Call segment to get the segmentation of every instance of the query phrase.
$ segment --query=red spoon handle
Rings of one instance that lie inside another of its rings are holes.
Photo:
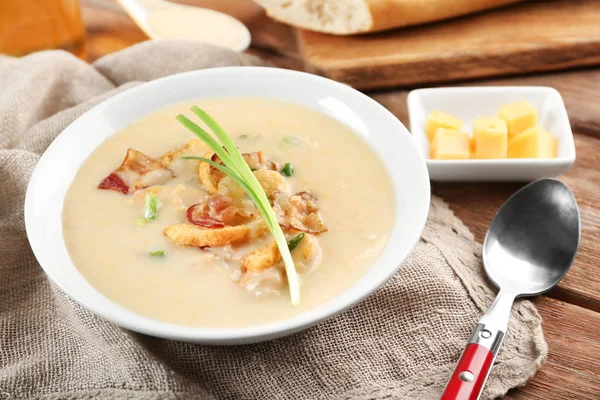
[[[465,348],[451,377],[441,397],[441,400],[476,400],[478,399],[493,363],[494,355],[489,349],[479,344],[473,343],[469,343]]]

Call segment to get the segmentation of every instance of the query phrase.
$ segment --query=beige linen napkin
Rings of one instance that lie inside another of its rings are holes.
[[[350,311],[299,334],[266,343],[234,347],[213,347],[162,340],[126,331],[85,311],[49,282],[33,256],[26,237],[23,218],[23,204],[27,183],[41,153],[70,122],[100,101],[140,82],[183,71],[226,65],[257,65],[261,60],[190,42],[148,42],[102,58],[91,66],[62,51],[37,53],[20,59],[0,57],[0,327],[0,398],[88,399],[400,399],[433,399],[438,398],[478,317],[491,303],[494,292],[481,271],[480,246],[442,200],[433,197],[429,220],[419,244],[402,269],[376,293]],[[519,300],[513,310],[509,332],[482,398],[489,399],[502,395],[511,388],[523,384],[535,373],[547,355],[539,317],[532,303]]]

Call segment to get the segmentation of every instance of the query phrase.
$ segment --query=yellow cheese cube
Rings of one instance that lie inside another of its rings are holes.
[[[470,158],[476,158],[476,148],[475,137],[473,136],[471,136],[469,140],[469,148]]]
[[[509,140],[508,147],[508,158],[554,158],[557,154],[557,139],[544,129],[538,126],[531,128]]]
[[[508,127],[509,139],[537,125],[537,111],[533,105],[527,101],[521,101],[514,103],[505,105],[499,109],[499,117],[505,120]]]
[[[443,128],[439,128],[436,132],[430,149],[430,158],[433,159],[445,160],[458,159],[469,159],[469,134],[455,130],[451,130]]]
[[[475,154],[475,158],[483,159],[507,158],[508,137],[508,131],[506,122],[502,119],[497,117],[479,117],[474,120]]]
[[[463,122],[459,119],[447,113],[439,111],[433,111],[428,115],[426,123],[426,134],[430,143],[432,143],[435,134],[439,128],[444,128],[458,131],[462,128]]]

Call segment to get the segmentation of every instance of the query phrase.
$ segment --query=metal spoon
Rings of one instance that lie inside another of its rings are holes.
[[[202,41],[207,43],[241,52],[249,47],[251,40],[251,34],[243,23],[231,16],[214,10],[177,4],[163,0],[116,0],[135,22],[151,39],[186,39]]]
[[[572,264],[580,242],[580,218],[578,206],[570,189],[561,181],[550,179],[542,179],[526,186],[513,195],[497,213],[486,235],[483,250],[483,263],[488,277],[500,290],[493,304],[480,320],[472,334],[442,395],[441,400],[477,400],[480,395],[506,332],[512,305],[516,297],[533,296],[548,291],[560,281]]]

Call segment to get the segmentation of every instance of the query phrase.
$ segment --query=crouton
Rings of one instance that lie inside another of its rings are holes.
[[[198,173],[199,180],[209,194],[215,194],[218,189],[218,185],[225,176],[225,174],[207,163],[200,162]],[[265,159],[262,152],[258,151],[259,152],[247,153],[243,153],[242,156],[250,168],[258,171],[277,169],[277,164]],[[213,162],[222,164],[222,162],[216,154],[212,152],[207,152],[202,156],[213,161]]]
[[[269,198],[273,198],[276,193],[281,192],[285,192],[289,191],[289,185],[284,176],[276,171],[264,169],[259,169],[253,172],[261,186]]]
[[[167,227],[162,233],[178,245],[187,246],[202,247],[221,246],[244,239],[248,233],[248,227],[244,225],[229,227],[225,227],[217,229],[206,229],[190,224],[175,224]]]
[[[266,270],[274,265],[281,260],[281,255],[275,240],[267,246],[260,248],[250,253],[243,258],[242,263],[242,269],[245,271],[249,271],[253,272]]]
[[[276,192],[284,192],[289,190],[289,184],[279,172],[265,169],[259,169],[253,172],[268,197],[272,198]],[[228,196],[237,201],[249,200],[246,191],[233,178],[226,176],[219,181],[217,191],[219,193]]]
[[[189,141],[186,145],[179,149],[170,151],[161,156],[158,161],[163,168],[168,168],[173,161],[178,158],[188,153],[198,153],[206,150],[206,146],[202,140],[198,138],[194,138],[189,140]]]
[[[203,187],[209,194],[213,194],[217,193],[218,185],[219,181],[226,175],[209,164],[204,162],[199,162],[198,173],[199,180]],[[219,157],[213,152],[208,152],[203,155],[204,158],[210,159],[215,162],[221,163]]]

